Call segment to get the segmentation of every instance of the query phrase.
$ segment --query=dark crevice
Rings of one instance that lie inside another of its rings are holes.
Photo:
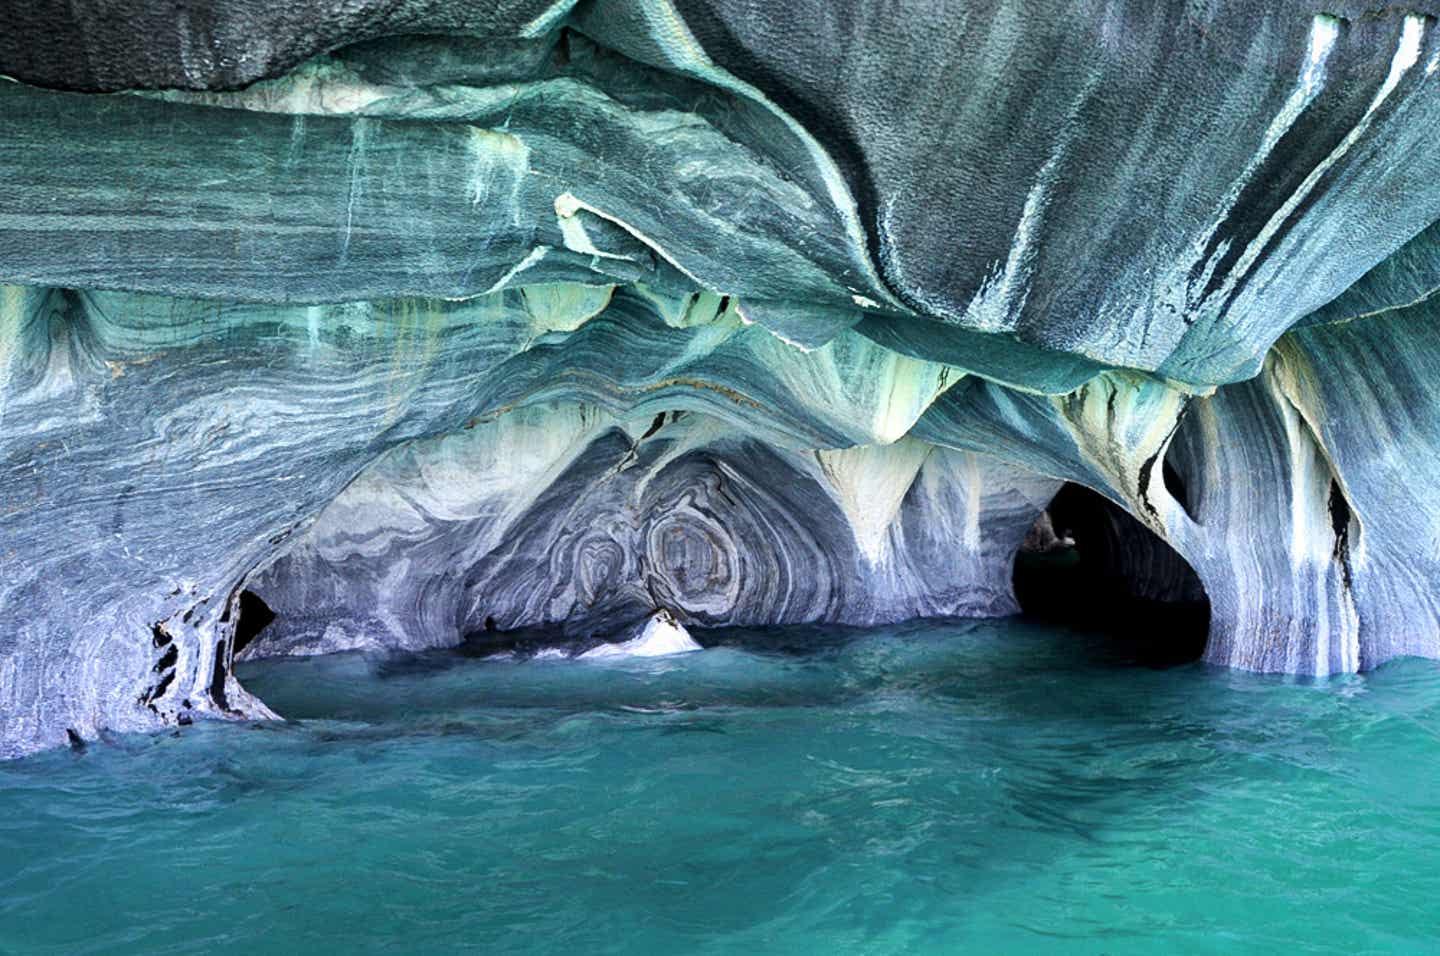
[[[574,56],[574,52],[572,48],[573,34],[569,27],[562,26],[557,33],[554,49],[554,62],[557,67],[564,68],[570,64]]]
[[[1188,403],[1181,411],[1165,440],[1157,451],[1143,462],[1139,471],[1137,487],[1140,495],[1142,505],[1150,515],[1158,521],[1160,516],[1150,497],[1150,488],[1157,460],[1161,465],[1161,478],[1167,490],[1178,502],[1193,521],[1194,517],[1189,506],[1187,489],[1180,475],[1163,456],[1171,446],[1173,440],[1184,422],[1190,407]]]
[[[1137,485],[1140,495],[1142,505],[1150,515],[1158,520],[1159,516],[1158,511],[1150,500],[1148,493],[1154,466],[1159,457],[1158,451],[1143,462],[1139,471]]]
[[[149,706],[153,709],[153,702],[161,698],[175,681],[175,672],[171,669],[163,676],[159,682],[146,693],[142,699],[142,704]]]
[[[232,656],[239,656],[255,638],[276,619],[276,614],[260,596],[249,590],[242,590],[236,603],[237,617],[232,642]]]
[[[1168,461],[1163,461],[1162,466],[1162,479],[1166,489],[1169,494],[1193,521],[1195,517],[1190,500],[1187,486],[1183,478]]]
[[[217,643],[209,690],[211,699],[221,710],[229,710],[225,686],[229,671],[231,658],[227,652],[228,646],[228,640],[222,639]]]
[[[662,412],[656,415],[651,424],[641,437],[641,442],[649,438],[657,432],[658,432],[665,422],[665,413]]]
[[[1341,569],[1344,586],[1348,591],[1352,586],[1352,571],[1350,563],[1350,529],[1352,518],[1352,513],[1343,491],[1338,482],[1332,479],[1329,490],[1328,507],[1332,528],[1335,538],[1333,554]]]
[[[1124,663],[1163,668],[1191,662],[1203,655],[1209,627],[1210,606],[1201,581],[1189,564],[1149,528],[1106,498],[1082,486],[1067,483],[1057,495],[1016,557],[1013,581],[1016,597],[1023,614],[1103,637]]]

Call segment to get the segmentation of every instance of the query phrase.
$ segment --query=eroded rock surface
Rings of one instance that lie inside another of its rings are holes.
[[[125,4],[31,4],[0,35],[0,96],[0,645],[0,756],[204,715],[268,716],[230,673],[241,592],[253,588],[279,615],[246,654],[450,645],[487,626],[612,636],[666,607],[686,626],[820,621],[868,624],[919,615],[1011,613],[1011,556],[1056,489],[1067,480],[1103,493],[1186,559],[1202,581],[1213,611],[1207,660],[1247,669],[1323,674],[1369,668],[1401,653],[1440,656],[1440,500],[1436,500],[1440,365],[1440,38],[1432,10],[1286,3],[812,2],[778,5],[726,0],[471,3]]]

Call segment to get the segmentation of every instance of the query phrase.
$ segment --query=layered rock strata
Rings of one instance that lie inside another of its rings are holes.
[[[1440,373],[1440,40],[1431,11],[1281,3],[823,2],[759,6],[735,0],[464,4],[216,1],[192,11],[118,17],[110,3],[37,4],[0,35],[0,91],[0,630],[0,755],[203,716],[268,716],[232,675],[240,594],[252,588],[280,614],[247,654],[446,646],[487,625],[605,635],[667,607],[687,626],[818,621],[870,624],[918,615],[1011,613],[1012,554],[1062,482],[1094,488],[1187,560],[1212,605],[1208,661],[1248,669],[1322,675],[1370,668],[1401,653],[1440,657],[1440,503],[1434,494]]]

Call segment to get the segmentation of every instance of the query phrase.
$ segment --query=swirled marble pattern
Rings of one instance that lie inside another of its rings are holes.
[[[661,607],[694,625],[832,622],[871,624],[927,615],[1011,614],[1010,561],[1025,533],[1060,485],[970,453],[940,449],[909,439],[887,446],[816,452],[777,448],[709,416],[665,412],[652,419],[618,421],[588,406],[559,405],[519,409],[490,424],[408,447],[381,460],[334,501],[291,550],[248,583],[280,616],[246,653],[307,653],[352,648],[448,646],[486,628],[557,627],[579,638],[612,634]]]
[[[943,365],[892,354],[849,330],[821,349],[803,351],[740,319],[733,304],[693,294],[667,298],[649,289],[527,287],[463,301],[417,300],[284,307],[101,293],[34,290],[11,286],[0,297],[4,405],[0,405],[0,522],[8,546],[0,554],[0,710],[7,746],[19,749],[104,727],[131,728],[208,713],[265,713],[229,675],[233,607],[240,581],[279,550],[380,453],[427,435],[484,428],[513,409],[565,396],[647,416],[657,408],[711,413],[772,441],[816,447],[894,440],[960,375]]]
[[[310,0],[287,15],[250,0],[213,0],[199,19],[113,18],[97,0],[30,12],[0,51],[0,70],[40,84],[83,89],[184,88],[161,93],[99,97],[1,85],[8,134],[0,144],[2,278],[29,284],[288,302],[472,294],[537,281],[643,281],[670,288],[697,285],[746,299],[755,319],[806,346],[857,323],[889,343],[1031,387],[1068,392],[1092,363],[1141,368],[1199,386],[1253,376],[1282,332],[1338,295],[1440,217],[1436,30],[1424,11],[1373,11],[1351,2],[1314,9],[1306,0],[1083,4],[1046,0],[947,0],[943,3],[810,0],[781,10],[737,0],[591,0],[576,4],[357,3]],[[76,44],[44,58],[58,34]],[[122,39],[127,63],[106,55]]]
[[[1211,662],[1316,675],[1372,667],[1398,654],[1440,655],[1440,504],[1435,498],[1440,252],[1440,38],[1433,9],[1247,0],[929,0],[757,3],[746,0],[301,0],[215,0],[178,7],[96,0],[44,0],[13,11],[0,42],[0,576],[0,756],[203,716],[268,715],[231,675],[240,592],[257,587],[283,614],[249,654],[444,645],[490,623],[600,636],[664,605],[692,624],[891,620],[909,615],[1007,612],[1011,552],[1060,481],[1101,492],[1191,563],[1212,601]]]

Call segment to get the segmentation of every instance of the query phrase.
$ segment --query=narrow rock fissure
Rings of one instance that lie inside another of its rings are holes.
[[[1333,554],[1341,569],[1344,586],[1348,591],[1353,585],[1350,558],[1350,528],[1352,521],[1352,513],[1342,488],[1337,481],[1332,479],[1328,496],[1328,508],[1335,539]]]
[[[1162,461],[1162,480],[1167,491],[1170,495],[1192,521],[1196,521],[1196,514],[1191,502],[1187,484],[1176,469],[1167,461]]]

